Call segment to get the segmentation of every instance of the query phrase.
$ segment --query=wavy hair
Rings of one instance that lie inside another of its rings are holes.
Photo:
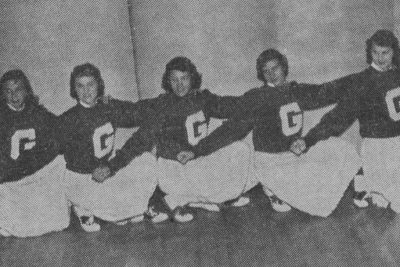
[[[7,82],[13,80],[16,82],[18,81],[22,82],[23,85],[26,91],[26,96],[24,100],[25,104],[26,103],[38,104],[38,96],[34,95],[32,87],[29,80],[23,71],[19,69],[14,69],[8,71],[4,73],[0,79],[0,101],[5,104],[6,100],[5,99],[4,88]]]
[[[281,54],[278,50],[274,49],[268,49],[264,51],[258,56],[256,62],[257,78],[261,81],[265,83],[266,82],[263,74],[263,70],[262,69],[266,62],[274,60],[277,60],[279,64],[283,69],[283,70],[285,77],[288,75],[289,70],[288,61],[285,55]]]
[[[374,44],[379,46],[386,47],[391,47],[393,50],[393,55],[392,64],[396,66],[397,67],[399,67],[399,58],[400,54],[399,43],[397,38],[392,31],[390,31],[385,29],[381,29],[377,31],[376,31],[370,38],[366,40],[366,62],[369,64],[373,63],[372,62],[372,48]]]
[[[173,92],[170,82],[170,75],[172,71],[177,70],[183,72],[188,72],[191,78],[191,88],[192,90],[196,90],[200,88],[201,87],[202,79],[202,75],[198,72],[196,67],[191,61],[191,60],[185,57],[181,56],[177,57],[176,57],[171,60],[166,64],[165,71],[162,78],[162,87],[166,92],[171,93]]]
[[[104,81],[101,76],[100,70],[97,67],[90,63],[83,63],[85,64],[75,66],[70,76],[70,96],[75,99],[78,100],[78,96],[77,95],[75,86],[75,82],[77,78],[85,76],[90,77],[94,77],[94,78],[98,85],[98,91],[97,96],[100,97],[104,95]]]

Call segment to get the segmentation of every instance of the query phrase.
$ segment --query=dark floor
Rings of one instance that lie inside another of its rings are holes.
[[[351,189],[347,190],[336,211],[328,218],[318,218],[293,210],[284,214],[274,213],[261,188],[258,186],[249,193],[252,201],[248,206],[240,208],[224,207],[220,214],[195,209],[195,220],[185,224],[178,224],[170,221],[154,225],[147,221],[136,224],[121,226],[102,224],[102,231],[95,233],[85,233],[79,227],[74,217],[70,226],[66,231],[33,238],[0,238],[0,265],[5,266],[382,266],[400,266],[400,220],[392,211],[373,207],[362,209],[355,208],[351,201]]]

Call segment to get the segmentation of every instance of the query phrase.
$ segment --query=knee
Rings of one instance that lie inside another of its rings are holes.
[[[229,146],[228,147],[228,148],[232,154],[234,154],[238,156],[240,155],[241,157],[246,158],[250,155],[250,147],[247,143],[240,141],[236,141],[238,142],[235,142]]]

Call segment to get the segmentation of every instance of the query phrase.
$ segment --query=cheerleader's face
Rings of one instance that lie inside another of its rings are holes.
[[[16,110],[22,110],[24,106],[25,102],[25,99],[27,95],[27,91],[22,81],[18,80],[8,80],[3,88],[6,101],[9,106]]]
[[[189,73],[190,72],[184,72],[177,70],[173,70],[170,75],[169,80],[173,93],[177,95],[178,96],[182,97],[189,93],[191,89],[191,77]]]
[[[283,68],[279,62],[278,60],[271,60],[266,62],[262,68],[262,72],[264,77],[264,81],[265,81],[274,85],[274,86],[278,86],[284,84],[286,81],[286,77]]]
[[[390,69],[392,66],[392,61],[394,53],[392,48],[390,47],[381,46],[374,44],[373,45],[371,50],[372,60],[382,71],[386,71]]]
[[[79,101],[91,107],[95,105],[97,101],[98,91],[98,84],[94,77],[92,76],[80,76],[82,77],[77,77],[75,80],[75,88],[78,98]]]

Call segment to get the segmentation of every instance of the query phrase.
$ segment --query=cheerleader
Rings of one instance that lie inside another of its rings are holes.
[[[355,201],[357,205],[363,207],[368,205],[367,199],[371,198],[373,203],[380,207],[387,207],[390,201],[393,211],[400,212],[400,161],[398,155],[400,147],[400,82],[399,59],[399,46],[397,37],[389,30],[377,30],[366,42],[366,60],[369,66],[361,72],[345,77],[348,89],[343,98],[333,110],[325,115],[319,124],[306,135],[304,139],[297,140],[293,145],[295,152],[300,153],[312,148],[319,140],[323,140],[331,136],[337,136],[343,133],[354,121],[358,120],[360,125],[360,134],[362,138],[362,147],[361,151],[363,174],[355,177],[355,190],[362,193],[361,198]]]
[[[66,162],[66,169],[65,177],[67,198],[70,200],[84,230],[90,232],[100,230],[100,225],[95,221],[95,217],[122,225],[128,221],[137,222],[143,220],[143,215],[148,206],[148,201],[155,189],[158,179],[157,165],[155,158],[150,152],[153,147],[139,146],[128,155],[124,155],[124,160],[110,160],[114,147],[115,131],[116,127],[133,127],[142,124],[147,118],[145,110],[147,105],[142,102],[134,103],[121,101],[113,99],[106,104],[98,100],[104,93],[104,83],[98,68],[89,63],[75,66],[71,74],[70,83],[70,94],[78,103],[59,117],[59,134]],[[165,213],[164,219],[169,218]]]
[[[56,140],[56,133],[54,125],[56,124],[56,116],[40,105],[34,95],[29,81],[23,71],[17,69],[6,72],[0,79],[0,92],[1,96],[0,105],[0,217],[0,234],[4,236],[12,235],[19,237],[35,236],[54,231],[60,231],[69,225],[69,208],[63,187],[62,179],[65,168],[65,162],[59,154],[59,146]]]
[[[235,115],[214,132],[206,139],[201,140],[193,150],[197,156],[206,155],[234,141],[244,138],[249,132],[253,130],[253,142],[255,151],[254,160],[254,169],[259,180],[275,211],[282,212],[288,211],[293,207],[313,215],[326,217],[335,209],[350,181],[356,173],[359,167],[359,160],[354,147],[340,140],[328,140],[303,157],[299,157],[290,152],[290,146],[292,142],[301,137],[303,128],[303,111],[318,108],[335,103],[342,93],[342,87],[341,80],[319,85],[301,84],[285,81],[288,74],[288,63],[286,57],[274,49],[268,49],[260,54],[257,60],[257,77],[265,84],[261,87],[250,90],[242,96]]]
[[[196,207],[216,212],[220,210],[219,204],[233,199],[233,206],[242,206],[248,204],[250,199],[241,196],[245,189],[249,173],[249,148],[245,143],[236,142],[227,147],[207,156],[191,160],[193,156],[192,148],[208,135],[208,125],[211,117],[220,118],[228,118],[232,114],[238,98],[229,96],[222,97],[200,89],[202,80],[201,76],[196,67],[187,57],[176,57],[167,63],[162,81],[162,86],[166,93],[159,96],[155,101],[156,112],[158,116],[157,125],[158,130],[157,141],[157,151],[158,161],[162,174],[159,181],[160,188],[166,195],[164,199],[173,213],[174,219],[179,222],[185,222],[193,219],[193,215],[185,211],[184,206]]]

